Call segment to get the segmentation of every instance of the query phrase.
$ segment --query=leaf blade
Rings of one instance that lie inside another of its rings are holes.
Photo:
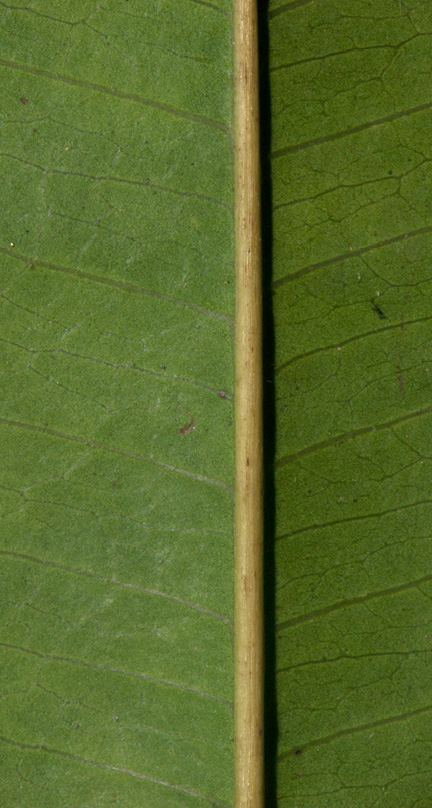
[[[426,289],[430,212],[423,200],[430,182],[421,169],[430,105],[425,84],[419,80],[414,91],[406,60],[410,60],[419,76],[429,32],[424,14],[421,39],[412,32],[412,14],[401,14],[398,3],[382,3],[373,8],[374,26],[362,25],[367,4],[291,4],[271,17],[274,123],[276,387],[277,403],[276,537],[279,729],[279,800],[285,806],[373,806],[426,804],[432,788],[423,748],[429,745],[428,628],[430,624],[427,467],[430,388],[429,371],[430,305],[419,289]]]
[[[5,714],[3,747],[9,774],[2,787],[5,804],[44,805],[72,802],[82,805],[227,805],[232,795],[232,516],[233,438],[232,415],[232,170],[228,131],[230,124],[230,18],[209,5],[183,1],[175,13],[169,3],[125,3],[121,14],[115,2],[98,9],[83,0],[66,10],[60,2],[24,9],[13,2],[1,21],[2,64],[5,91],[0,151],[9,189],[1,215],[2,234],[4,366],[8,381],[2,394],[3,508],[6,617],[3,635]]]

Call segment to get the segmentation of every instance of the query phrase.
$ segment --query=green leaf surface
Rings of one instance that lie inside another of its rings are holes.
[[[432,605],[430,476],[432,407],[430,235],[432,231],[431,124],[430,64],[432,17],[429,2],[391,0],[308,0],[270,6],[270,70],[272,94],[272,156],[276,369],[276,625],[278,721],[278,805],[285,808],[424,808],[431,804],[432,693],[430,685]]]
[[[0,223],[2,395],[0,404],[2,607],[1,635],[1,802],[8,808],[203,808],[233,804],[232,489],[234,464],[232,335],[234,303],[232,213],[232,0],[108,0],[104,3],[33,0],[26,4],[12,0],[0,6],[0,159],[3,187]],[[425,0],[269,0],[269,36],[271,97],[276,421],[276,690],[278,706],[277,804],[282,808],[427,808],[430,804],[432,606],[430,460],[432,453],[432,310],[429,260],[432,214],[430,65],[432,12]]]
[[[2,4],[0,24],[1,121],[0,146],[3,197],[0,215],[2,396],[0,418],[2,509],[2,758],[1,803],[8,808],[182,807],[221,806],[232,803],[232,580],[233,377],[232,354],[233,279],[231,113],[230,3],[151,0],[40,2]]]

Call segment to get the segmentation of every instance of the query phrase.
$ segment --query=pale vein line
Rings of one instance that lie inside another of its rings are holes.
[[[54,73],[50,71],[3,59],[0,59],[0,65],[65,83],[68,85],[76,86],[117,97],[126,100],[131,100],[187,120],[226,132],[230,131],[228,125],[210,118],[181,110],[166,104],[145,98],[137,94],[125,92],[94,83],[64,75]]]
[[[288,2],[274,9],[269,11],[268,17],[270,19],[286,12],[315,2],[315,0],[291,0],[291,2]]]
[[[340,182],[332,186],[327,187],[316,193],[284,201],[278,202],[273,205],[273,210],[275,213],[286,208],[313,202],[342,191],[353,191],[365,188],[369,186],[384,186],[389,184],[393,187],[397,183],[403,178],[409,175],[410,171],[396,175],[391,175],[376,176],[371,179],[349,183]],[[4,154],[25,163],[28,162],[20,158],[16,158],[6,153]],[[415,166],[423,165],[424,161]]]
[[[308,57],[292,62],[285,63],[271,67],[269,72],[275,72],[286,69],[290,69],[305,64],[320,62],[343,55],[355,53],[362,53],[363,51],[376,50],[396,50],[401,46],[406,44],[411,41],[411,38],[400,42],[398,45],[375,45],[364,47],[353,47],[338,51],[333,51],[317,56]]]
[[[412,581],[385,589],[341,601],[322,608],[314,610],[306,614],[284,621],[276,626],[276,631],[279,632],[299,625],[328,615],[341,610],[366,603],[372,600],[378,599],[400,593],[408,590],[417,588],[423,584],[432,582],[432,573]]]
[[[117,364],[113,363],[94,357],[69,351],[60,348],[40,350],[42,351],[28,349],[16,343],[12,343],[23,349],[32,353],[62,353],[66,355],[104,365],[118,369],[124,369],[151,375],[168,381],[172,381],[189,384],[195,387],[209,391],[220,396],[220,390],[195,380],[173,374],[163,373],[138,366]],[[225,400],[232,401],[232,396],[225,394],[224,397]],[[0,338],[3,343],[9,341]],[[404,323],[407,325],[408,321]]]
[[[319,347],[295,356],[283,363],[274,370],[276,375],[292,364],[320,353],[344,347],[349,344],[373,336],[378,336],[385,332],[397,329],[403,330],[404,326],[413,325],[426,322],[432,319],[432,315],[410,320],[402,321],[365,332],[350,337],[345,340],[329,345]]]
[[[165,470],[173,472],[204,483],[218,487],[231,494],[230,488],[222,481],[192,472],[143,455],[88,438],[85,438],[64,433],[48,427],[44,427],[37,425],[14,421],[10,419],[0,418],[0,424],[8,425],[12,427],[26,429],[84,445],[94,448],[115,453],[150,463]]]
[[[187,198],[195,198],[226,209],[232,212],[232,205],[225,202],[214,197],[193,191],[186,191],[165,186],[153,183],[149,179],[139,180],[135,180],[114,175],[94,175],[82,172],[58,169],[44,166],[25,159],[9,152],[0,152],[0,156],[20,163],[36,169],[42,172],[46,175],[53,175],[77,177],[85,179],[89,179],[96,182],[111,182],[146,188],[144,189],[155,190]]]
[[[113,771],[129,775],[136,778],[175,790],[193,797],[198,798],[218,808],[230,808],[230,805],[189,788],[158,779],[151,776],[140,773],[126,767],[118,766],[89,759],[73,753],[49,747],[42,744],[31,744],[15,741],[4,736],[0,736],[1,741],[25,751],[29,750],[34,751],[39,751],[62,757],[106,770]]]
[[[228,315],[213,310],[207,309],[194,303],[140,287],[124,281],[120,281],[73,268],[57,265],[35,258],[33,259],[15,252],[15,250],[4,248],[0,248],[0,252],[27,264],[31,267],[39,266],[44,269],[63,273],[110,286],[122,290],[136,293],[162,300],[199,312],[200,314],[225,321],[231,324],[232,318]]]
[[[330,51],[321,55],[315,55],[303,58],[296,61],[284,63],[270,68],[270,72],[287,69],[309,63],[322,62],[340,56],[354,53],[356,54],[371,50],[390,50],[397,51],[419,37],[428,36],[429,34],[416,33],[411,36],[395,44],[388,44],[365,46],[355,46],[337,51]]]
[[[347,137],[401,118],[410,116],[432,108],[432,101],[406,110],[399,111],[377,119],[363,123],[351,128],[319,137],[314,139],[278,149],[271,154],[271,158],[276,158],[320,145]]]
[[[122,364],[109,362],[100,358],[78,353],[57,347],[42,349],[35,349],[29,348],[19,343],[0,337],[0,342],[16,347],[28,353],[32,356],[38,354],[44,353],[53,354],[61,354],[117,369],[147,374],[166,381],[171,381],[188,384],[194,387],[205,390],[220,396],[221,390],[189,378],[163,372],[152,370],[135,365]],[[228,394],[224,394],[223,399],[231,402],[234,399]]]
[[[314,271],[340,262],[351,258],[360,256],[371,251],[391,244],[400,242],[420,235],[427,234],[432,232],[432,226],[426,226],[421,228],[391,237],[387,239],[362,247],[350,250],[336,256],[309,265],[291,274],[285,276],[277,280],[273,284],[274,289],[288,282],[304,276]]]
[[[88,26],[88,20],[94,13],[95,9],[86,16],[75,21],[71,20],[66,20],[61,18],[57,18],[37,10],[24,6],[20,6],[16,5],[12,6],[4,2],[0,2],[0,4],[10,12],[19,11],[23,11],[33,15],[47,19],[55,23],[66,25],[72,28],[81,25],[85,25],[91,29],[89,30],[95,30]]]
[[[220,13],[229,18],[230,18],[230,13],[226,10],[221,8],[213,3],[206,0],[189,0],[189,2],[211,8],[211,9]]]
[[[175,595],[139,585],[125,582],[99,575],[90,571],[75,568],[58,562],[42,559],[26,554],[13,551],[8,551],[0,550],[0,555],[6,557],[17,558],[51,568],[58,569],[65,572],[86,577],[112,585],[127,589],[133,590],[172,601],[229,625],[231,623],[230,619],[226,616],[209,609],[201,605]]]
[[[322,738],[317,739],[300,745],[301,751],[305,752],[316,747],[327,744],[346,736],[360,733],[391,724],[405,721],[420,715],[430,712],[432,709],[432,704],[424,707],[419,708],[372,722],[367,723],[356,727],[342,729]],[[278,755],[278,760],[281,761],[298,753],[299,746],[295,747]]]
[[[231,710],[232,706],[228,701],[198,688],[174,681],[156,677],[144,673],[129,671],[119,668],[108,666],[98,665],[84,660],[52,654],[47,654],[20,646],[4,642],[0,642],[0,646],[26,654],[37,657],[44,660],[51,660],[86,667],[92,669],[142,679],[160,685],[171,687],[196,694],[201,697],[215,701],[227,707]]]
[[[389,429],[399,424],[415,418],[421,417],[432,412],[432,406],[409,413],[394,419],[388,422],[359,428],[340,434],[328,439],[309,446],[299,451],[283,457],[275,463],[276,468],[280,468],[305,456],[329,447],[334,446],[347,440],[353,439],[363,435]]]
[[[382,652],[376,651],[372,651],[368,653],[358,654],[342,654],[336,657],[305,660],[276,670],[278,675],[302,668],[320,666],[320,665],[329,666],[342,662],[351,661],[357,661],[365,659],[374,659],[382,657],[402,657],[406,660],[412,656],[419,656],[430,655],[432,652],[432,648],[422,648],[420,649],[411,649],[404,651],[398,651],[400,650]]]
[[[24,6],[10,6],[4,2],[0,2],[1,5],[11,11],[20,10],[48,19],[54,22],[57,22],[73,27],[84,24],[87,25],[87,20],[93,15],[94,11],[90,12],[87,17],[74,21],[65,20],[60,18],[56,18],[35,10]],[[215,4],[210,2],[207,0],[187,0],[190,2],[209,7],[229,17],[229,13]],[[87,26],[92,30],[97,31],[90,26]]]
[[[322,523],[318,523],[306,526],[295,530],[289,533],[282,534],[276,537],[276,541],[292,537],[304,533],[350,523],[358,521],[377,518],[379,519],[393,513],[397,513],[410,508],[423,506],[432,504],[432,500],[427,499],[411,503],[405,505],[389,508],[380,512],[374,512],[345,518]]]

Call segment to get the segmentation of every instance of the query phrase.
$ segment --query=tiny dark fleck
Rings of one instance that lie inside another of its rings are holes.
[[[217,395],[222,398],[225,399],[227,398],[227,393],[223,391],[218,391]]]
[[[249,457],[247,457],[246,460],[246,465],[249,466],[250,462]]]
[[[28,99],[24,97],[21,97],[20,100],[23,105],[26,105],[28,103]]]
[[[296,749],[295,751],[295,755],[297,756],[302,754],[302,750],[300,749]]]
[[[378,315],[380,319],[386,319],[386,316],[374,300],[375,299],[371,299],[371,303],[372,303],[374,309]]]
[[[392,175],[393,173],[392,169],[391,171],[390,169],[388,172],[389,175]]]
[[[166,369],[166,366],[163,364],[162,365],[161,363],[160,368],[164,370]]]

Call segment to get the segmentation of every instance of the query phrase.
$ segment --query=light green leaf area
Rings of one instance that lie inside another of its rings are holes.
[[[1,804],[13,808],[106,808],[119,805],[129,808],[197,808],[230,804],[232,797],[232,481],[233,477],[232,366],[233,260],[232,240],[231,71],[230,1],[109,0],[105,1],[2,3],[0,21],[0,159],[3,187],[0,215],[2,392],[0,409],[2,602],[1,642]]]
[[[432,19],[430,4],[416,0],[319,0],[271,4],[270,21],[272,104],[277,423],[276,491],[277,687],[279,711],[278,804],[287,808],[426,808],[432,801],[430,758],[432,750],[432,606],[431,469],[432,445],[432,286],[430,264],[432,221],[431,127],[432,121],[430,66]]]

